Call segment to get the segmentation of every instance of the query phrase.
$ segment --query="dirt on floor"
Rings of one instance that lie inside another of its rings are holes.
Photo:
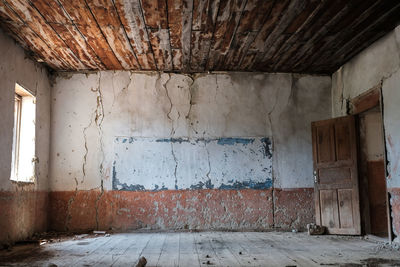
[[[124,256],[136,260],[142,255],[141,253],[135,256],[125,254],[128,247],[144,246],[142,252],[148,249],[148,253],[143,253],[150,262],[149,266],[165,266],[161,264],[154,265],[154,256],[161,257],[157,254],[172,253],[167,249],[177,242],[188,242],[179,245],[178,250],[184,250],[180,257],[185,257],[190,254],[197,254],[199,265],[230,266],[340,266],[348,267],[355,266],[400,266],[400,245],[375,240],[368,237],[340,236],[331,235],[315,236],[310,236],[304,233],[263,232],[258,233],[250,232],[245,233],[213,232],[184,233],[176,232],[144,232],[139,233],[119,233],[93,232],[81,234],[61,233],[50,232],[34,236],[30,239],[7,247],[0,251],[0,266],[44,266],[48,267],[69,266],[70,260],[74,260],[83,264],[78,266],[92,266],[91,263],[95,263],[100,266],[127,266],[115,264],[114,259],[119,258],[124,263]],[[243,264],[233,265],[224,263],[230,258],[229,253],[240,262],[245,259],[250,265]],[[99,247],[100,251],[93,250],[93,255],[86,254],[87,247]],[[113,257],[100,260],[104,253],[108,253]],[[193,252],[184,251],[192,245],[196,248]],[[163,240],[176,240],[170,244]],[[84,263],[86,258],[90,258],[89,264]],[[272,264],[274,260],[282,264]],[[286,265],[290,260],[294,265]],[[206,253],[202,256],[201,250]],[[284,256],[285,260],[278,259]],[[196,266],[197,262],[191,262]],[[189,266],[180,264],[178,266]],[[192,239],[197,241],[192,243]]]

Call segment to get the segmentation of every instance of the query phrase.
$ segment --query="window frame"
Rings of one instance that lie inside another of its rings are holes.
[[[12,169],[12,180],[18,182],[18,170],[19,164],[20,142],[20,131],[21,127],[22,105],[22,97],[19,93],[15,93],[14,98],[14,119],[13,140],[13,149],[12,153],[13,157],[12,162],[13,162]]]
[[[18,83],[15,83],[14,100],[14,123],[13,128],[12,151],[10,181],[14,183],[29,184],[34,184],[36,181],[36,165],[37,161],[36,154],[36,133],[36,97],[34,93]],[[30,112],[30,105],[25,106],[31,97],[34,110],[33,125],[33,143],[31,145],[27,144],[27,133],[32,133],[29,130],[30,119],[26,117]],[[32,173],[27,176],[26,173],[26,159],[25,155],[26,151],[22,150],[25,145],[32,148],[33,144],[32,167]]]

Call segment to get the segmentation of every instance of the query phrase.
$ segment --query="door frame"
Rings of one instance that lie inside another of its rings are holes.
[[[391,211],[388,192],[387,187],[387,183],[386,178],[388,173],[387,166],[387,157],[386,142],[384,124],[384,112],[383,107],[382,88],[382,84],[380,83],[363,93],[358,96],[351,99],[349,105],[348,115],[352,115],[356,116],[357,121],[358,135],[359,133],[359,114],[376,107],[379,107],[381,116],[383,137],[384,150],[384,154],[385,178],[386,206],[387,217],[388,231],[388,237],[390,244],[393,240],[393,233],[391,217]],[[360,156],[357,160],[360,161]],[[360,188],[360,183],[358,185]],[[360,147],[357,148],[360,150]]]

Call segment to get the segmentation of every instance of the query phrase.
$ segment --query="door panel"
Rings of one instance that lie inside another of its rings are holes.
[[[353,215],[352,191],[351,189],[350,189],[339,189],[338,192],[339,213],[340,221],[340,227],[343,228],[352,228],[354,224]]]
[[[320,169],[319,172],[319,183],[322,184],[338,184],[347,183],[351,182],[351,169],[349,168],[343,168],[338,167],[334,168],[328,168]]]
[[[330,125],[323,125],[317,129],[318,141],[318,147],[321,147],[318,151],[318,163],[326,162],[330,162],[334,159],[335,155],[333,154],[334,150],[332,150],[333,145],[332,134]]]
[[[348,234],[357,235],[361,233],[358,184],[357,163],[357,152],[355,124],[355,120],[353,116],[345,117],[322,121],[312,123],[313,154],[314,162],[315,199],[316,207],[316,219],[317,223],[326,227],[331,234]]]
[[[336,158],[338,161],[341,160],[346,160],[351,159],[351,152],[350,135],[350,131],[349,127],[350,125],[346,123],[338,123],[334,125],[335,130],[336,146]]]
[[[321,213],[321,219],[322,225],[323,225],[330,228],[338,228],[339,226],[338,208],[337,203],[337,195],[335,190],[322,190],[320,191]]]

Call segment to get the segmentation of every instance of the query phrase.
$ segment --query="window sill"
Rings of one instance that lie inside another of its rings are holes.
[[[35,182],[33,181],[22,181],[10,179],[11,182],[15,184],[26,185],[35,184]]]

